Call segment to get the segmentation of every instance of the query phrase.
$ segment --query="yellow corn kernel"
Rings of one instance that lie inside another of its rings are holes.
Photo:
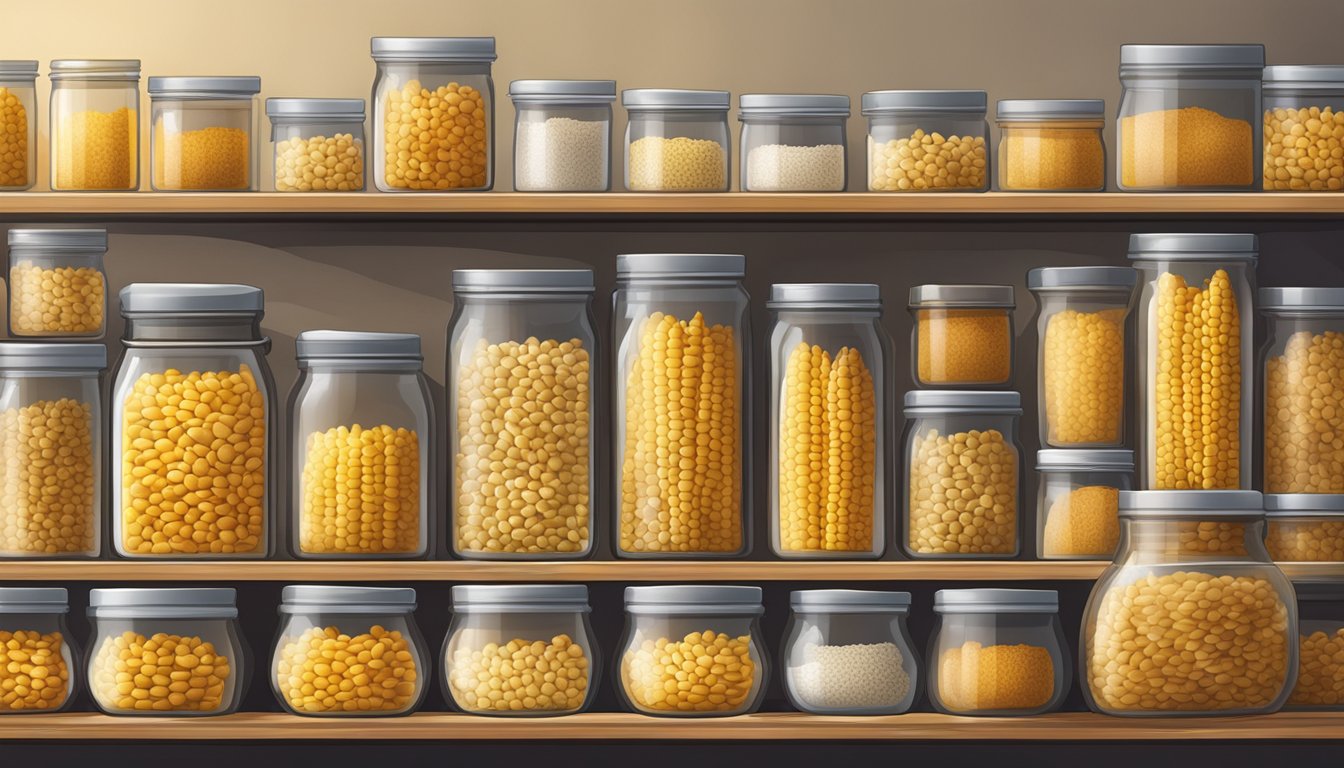
[[[28,336],[96,334],[102,332],[105,312],[105,281],[101,271],[91,267],[44,267],[24,259],[10,268],[10,328],[15,335]]]
[[[918,128],[910,137],[880,142],[868,136],[868,153],[869,191],[981,190],[988,187],[987,151],[984,136],[943,136],[936,132],[930,134]]]
[[[137,148],[139,131],[138,111],[123,107],[110,112],[88,110],[62,115],[56,123],[53,153],[55,168],[53,190],[129,190],[135,188],[139,160]]]
[[[1299,520],[1270,520],[1267,526],[1266,543],[1270,556],[1277,562],[1344,562],[1344,521],[1304,518]]]
[[[715,140],[682,137],[666,138],[659,136],[647,136],[629,143],[628,189],[634,191],[713,191],[726,189],[727,184],[727,158],[723,146]]]
[[[1263,127],[1264,152],[1263,189],[1269,191],[1339,191],[1344,188],[1344,113],[1329,106],[1328,107],[1278,108],[1265,111]]]
[[[1082,486],[1057,499],[1047,510],[1041,555],[1051,557],[1114,555],[1119,541],[1118,492],[1116,488],[1101,486]]]
[[[1085,313],[1069,309],[1051,315],[1047,322],[1043,342],[1042,372],[1048,441],[1051,445],[1070,446],[1121,443],[1124,418],[1124,347],[1126,310],[1118,308]]]
[[[548,641],[516,638],[500,643],[490,642],[479,648],[458,647],[447,660],[446,674],[452,699],[465,710],[475,712],[562,712],[579,710],[587,696],[589,679],[589,660],[583,649],[568,634],[559,634]]]
[[[945,708],[953,712],[968,712],[998,710],[1026,710],[1039,709],[1049,703],[1054,694],[1055,672],[1050,652],[1047,648],[1025,644],[985,646],[976,641],[967,641],[962,645],[944,650],[939,658],[938,696]]]
[[[274,668],[276,688],[289,706],[298,713],[323,714],[395,713],[407,710],[416,701],[420,688],[414,648],[401,632],[374,625],[366,633],[352,636],[343,633],[335,626],[311,627],[298,636],[281,638]]]
[[[1208,109],[1191,107],[1150,111],[1121,118],[1121,184],[1127,188],[1219,187],[1246,187],[1254,181],[1252,124],[1244,120],[1229,118]]]
[[[442,190],[483,188],[487,186],[490,141],[487,110],[483,94],[473,87],[452,82],[432,90],[423,87],[419,80],[413,78],[400,87],[387,90],[384,114],[384,180],[388,187],[404,190]]]
[[[0,714],[19,712],[46,711],[58,709],[65,703],[70,691],[69,670],[63,654],[69,651],[60,632],[43,633],[38,630],[0,630]]]
[[[420,550],[420,451],[418,434],[413,430],[382,425],[367,429],[358,424],[338,427],[308,435],[301,481],[300,552],[315,554],[359,554],[414,553]]]
[[[1099,128],[1089,126],[1067,127],[1048,127],[1044,125],[1015,124],[1003,126],[999,151],[1000,187],[1005,190],[1095,190],[1103,188],[1105,183],[1105,151]]]
[[[219,126],[214,126],[193,130],[168,130],[160,119],[154,126],[153,149],[153,182],[156,189],[177,190],[230,190],[247,189],[250,185],[251,150],[249,133],[243,129]]]
[[[1264,472],[1266,493],[1344,493],[1344,332],[1330,331],[1315,333],[1301,330],[1289,338],[1281,354],[1268,357],[1265,364]]]
[[[198,636],[182,636],[160,632],[148,637],[133,630],[105,638],[91,663],[90,682],[93,696],[104,709],[120,712],[150,711],[155,712],[182,711],[211,712],[222,708],[226,685],[231,673],[229,658],[219,655],[213,643]],[[168,685],[154,679],[160,676],[171,681]],[[153,676],[144,667],[154,667]]]
[[[690,632],[680,639],[659,638],[647,639],[637,634],[622,659],[621,673],[624,690],[636,708],[649,711],[672,712],[730,712],[748,707],[756,682],[756,664],[752,654],[750,635],[734,636],[708,629],[701,632]]]
[[[1017,452],[998,430],[958,432],[949,436],[931,430],[914,438],[909,464],[908,547],[915,554],[1013,554],[1017,548],[1017,507],[1018,485]]]
[[[28,166],[30,141],[35,141],[29,134],[29,127],[27,109],[16,92],[7,87],[0,86],[0,187],[27,187],[32,183],[31,170]]]
[[[93,435],[95,428],[90,404],[67,398],[56,400],[40,400],[25,406],[0,410],[0,452],[4,452],[0,470],[0,555],[47,555],[93,553],[99,521],[99,505],[95,495],[97,473]]]
[[[1012,344],[1011,327],[1007,310],[968,310],[922,309],[917,311],[917,373],[919,382],[929,384],[1002,384],[1010,381],[1012,369]]]
[[[1287,704],[1301,707],[1337,707],[1344,702],[1344,627],[1331,632],[1317,631],[1299,636],[1300,645],[1298,678]]]
[[[348,132],[329,136],[294,137],[276,142],[274,178],[276,190],[281,192],[340,191],[360,191],[364,189],[363,142]]]

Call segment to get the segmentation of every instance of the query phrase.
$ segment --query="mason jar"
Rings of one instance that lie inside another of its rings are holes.
[[[139,189],[140,107],[140,60],[96,60],[66,59],[50,62],[50,186],[53,191],[133,191]]]
[[[1344,66],[1332,65],[1311,66],[1266,66],[1263,71],[1264,191],[1344,191],[1344,151],[1337,156],[1336,150],[1344,150],[1344,90]]]
[[[151,180],[154,191],[253,191],[257,190],[257,129],[256,104],[262,81],[257,77],[149,77],[151,108]]]
[[[1295,684],[1284,709],[1292,711],[1344,711],[1344,594],[1336,584],[1295,584],[1299,617],[1296,631],[1299,645],[1299,666]]]
[[[1040,191],[1073,192],[1105,191],[1106,150],[1103,138],[1105,119],[1105,102],[1101,99],[1041,99],[1037,100],[1000,100],[997,105],[996,119],[1001,134],[997,152],[998,161],[997,184],[1001,191]]]
[[[107,315],[107,281],[103,259],[109,245],[106,229],[12,229],[8,231],[9,261],[7,284],[8,296],[8,328],[11,336],[42,338],[100,338],[104,335]]]
[[[1278,563],[1295,562],[1344,563],[1344,494],[1300,493],[1264,494],[1264,501],[1267,526],[1265,541],[1270,556]]]
[[[612,187],[610,166],[613,106],[616,96],[615,80],[515,80],[510,85],[509,91],[516,113],[513,155],[513,187],[518,192],[607,192]]]
[[[841,95],[784,94],[743,94],[739,100],[739,119],[742,123],[739,182],[743,192],[844,192],[847,184],[847,149],[846,126],[850,111],[850,97]]]
[[[933,91],[889,90],[864,93],[862,99],[862,114],[868,117],[867,155],[868,191],[899,192],[935,192],[944,191],[981,192],[990,189],[990,175],[987,112],[987,95],[985,91]]]
[[[1012,386],[1015,337],[1013,315],[1015,307],[1014,287],[1005,285],[921,285],[910,288],[908,308],[915,320],[911,339],[913,379],[918,387],[985,389]]]
[[[1038,451],[1036,469],[1039,475],[1037,509],[1037,553],[1043,559],[1084,559],[1111,560],[1114,556],[1120,539],[1119,491],[1131,489],[1134,466],[1133,451],[1117,449],[1047,449]]]
[[[365,189],[365,146],[364,133],[365,105],[363,99],[313,98],[268,98],[264,104],[271,123],[270,139],[273,145],[273,179],[276,192],[357,192]]]
[[[0,127],[4,127],[0,134],[0,191],[24,191],[34,186],[36,173],[37,123],[37,107],[35,83],[38,75],[38,62],[34,60],[0,60]]]
[[[53,713],[68,710],[78,689],[80,651],[69,630],[66,616],[70,612],[66,588],[36,587],[0,587],[0,715]]]
[[[633,89],[622,92],[622,103],[629,115],[625,139],[625,186],[628,191],[681,192],[727,192],[730,184],[730,137],[727,114],[730,108],[729,91],[662,89]]]

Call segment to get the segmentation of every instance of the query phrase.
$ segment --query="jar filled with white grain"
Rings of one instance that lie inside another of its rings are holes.
[[[845,190],[847,180],[846,125],[850,110],[849,97],[840,95],[774,94],[745,94],[740,97],[739,119],[742,123],[740,185],[745,192],[840,192]]]
[[[990,181],[987,112],[987,95],[985,91],[902,91],[870,91],[862,96],[862,113],[868,117],[868,190],[890,192],[987,191]]]
[[[273,174],[275,190],[279,192],[363,191],[364,187],[364,131],[365,107],[363,99],[295,98],[266,99],[266,112],[272,124],[271,139],[273,146]]]
[[[677,192],[724,192],[729,189],[730,161],[730,135],[727,116],[730,108],[730,94],[725,90],[634,89],[622,92],[622,102],[628,113],[625,147],[625,186],[630,191]]]
[[[515,80],[510,84],[509,95],[513,100],[516,114],[514,152],[514,190],[528,192],[601,192],[610,190],[610,164],[612,121],[612,105],[616,96],[616,82],[611,80]]]

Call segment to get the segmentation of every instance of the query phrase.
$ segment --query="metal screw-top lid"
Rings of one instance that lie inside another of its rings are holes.
[[[141,72],[141,61],[137,59],[59,59],[50,61],[49,80],[74,79],[107,80],[138,80]]]
[[[730,91],[715,90],[643,88],[624,90],[621,95],[623,106],[628,110],[703,110],[726,111],[730,109]]]
[[[645,254],[622,254],[617,256],[616,267],[618,278],[634,277],[639,278],[667,277],[742,278],[745,274],[745,259],[743,255],[723,254],[649,253]]]
[[[904,398],[904,404],[907,414],[967,411],[1021,415],[1021,395],[1015,391],[987,391],[926,389],[906,391]]]
[[[987,92],[980,90],[885,90],[863,93],[860,112],[865,115],[873,115],[908,112],[940,112],[982,114],[987,112]]]
[[[223,98],[234,98],[255,96],[261,89],[261,78],[256,76],[179,76],[167,77],[155,76],[148,79],[148,90],[151,97]]]
[[[34,79],[38,76],[39,64],[38,60],[0,60],[0,79]]]
[[[1264,313],[1287,312],[1315,312],[1330,314],[1344,312],[1344,288],[1336,287],[1264,287],[1259,290],[1259,307]]]
[[[876,284],[854,283],[795,283],[791,284],[773,284],[766,308],[774,310],[807,309],[832,309],[877,310],[881,308],[879,288]]]
[[[1263,500],[1266,517],[1290,518],[1295,517],[1338,516],[1344,513],[1344,494],[1322,494],[1294,493],[1292,494],[1264,494]]]
[[[589,612],[588,587],[581,584],[512,584],[508,585],[459,585],[451,588],[452,607],[455,611],[490,610],[505,612]]]
[[[124,287],[120,292],[120,301],[123,314],[139,312],[154,313],[259,313],[265,308],[262,288],[240,284],[186,283],[134,283]]]
[[[371,42],[371,56],[377,62],[418,61],[494,62],[497,58],[495,37],[372,37]]]
[[[155,617],[166,618],[237,618],[236,590],[231,588],[96,588],[90,591],[90,614],[96,617],[117,618]]]
[[[265,102],[266,114],[272,118],[308,118],[337,121],[348,120],[363,120],[365,116],[365,103],[363,99],[338,98],[268,98]]]
[[[739,97],[739,117],[759,116],[846,117],[850,115],[850,100],[848,96],[842,95],[812,94],[744,94]]]
[[[798,590],[790,593],[790,604],[792,609],[799,612],[818,613],[870,613],[905,612],[911,604],[911,596],[910,592],[867,590],[835,589]]]
[[[85,344],[0,342],[0,370],[7,371],[36,370],[80,370],[94,372],[105,369],[107,365],[107,350],[103,344]]]
[[[996,120],[1005,122],[1051,120],[1072,121],[1103,120],[1105,116],[1105,101],[1101,99],[1018,99],[997,101]]]
[[[1134,268],[1128,267],[1094,266],[1080,266],[1076,267],[1052,267],[1036,268],[1029,271],[1027,277],[1027,287],[1033,291],[1067,290],[1076,291],[1111,291],[1131,289],[1137,284],[1138,272]]]
[[[1134,451],[1125,449],[1045,449],[1037,452],[1037,470],[1041,472],[1062,471],[1132,472],[1134,468]]]
[[[531,79],[529,80],[515,80],[510,83],[508,95],[516,101],[562,104],[604,104],[614,102],[617,94],[616,80],[547,80]]]
[[[1196,517],[1205,519],[1220,518],[1242,518],[1263,516],[1265,507],[1262,494],[1256,491],[1238,490],[1150,490],[1128,491],[1121,490],[1119,494],[1119,513],[1121,517],[1142,518],[1181,518]]]
[[[1012,286],[1004,285],[975,285],[971,284],[953,285],[928,284],[911,287],[909,295],[909,308],[963,307],[968,308],[1006,308],[1011,309],[1015,307],[1014,290]]]
[[[592,293],[595,289],[593,270],[587,269],[459,269],[452,272],[453,290],[458,293],[506,293],[510,292],[537,293]]]
[[[746,614],[758,615],[764,612],[761,588],[748,586],[703,585],[673,585],[626,587],[624,595],[624,600],[627,612],[638,614],[718,615]]]
[[[301,332],[296,338],[296,356],[300,361],[331,358],[342,359],[405,359],[422,360],[420,335],[415,334],[328,330],[310,330]]]
[[[321,585],[291,585],[283,588],[281,613],[298,613],[320,608],[322,612],[357,611],[387,610],[397,612],[412,611],[416,606],[416,592],[413,588]]]
[[[1265,67],[1262,74],[1263,88],[1268,91],[1277,90],[1294,90],[1323,91],[1344,90],[1344,66],[1338,65],[1276,65]]]
[[[935,592],[934,611],[938,613],[1056,613],[1059,607],[1057,590],[1044,590],[997,588],[978,589],[946,589]]]
[[[1225,69],[1248,68],[1264,68],[1265,50],[1262,44],[1182,44],[1178,45],[1154,44],[1128,44],[1121,46],[1120,58],[1121,68],[1179,68],[1183,67]]]
[[[26,248],[53,251],[106,251],[108,247],[108,235],[106,229],[84,228],[82,229],[11,229],[8,233],[8,244],[11,249]]]
[[[1147,260],[1151,259],[1199,261],[1203,260],[1255,262],[1258,255],[1258,239],[1256,235],[1247,233],[1142,233],[1130,235],[1128,258],[1132,260]]]
[[[0,587],[0,614],[62,614],[68,612],[69,608],[67,589],[58,587]]]

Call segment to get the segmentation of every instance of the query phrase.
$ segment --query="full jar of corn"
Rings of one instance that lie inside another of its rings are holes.
[[[1344,191],[1344,66],[1269,66],[1264,68],[1262,85],[1264,106],[1263,132],[1264,140],[1264,166],[1263,189],[1267,191]]]
[[[51,61],[50,132],[50,186],[53,191],[132,191],[139,188],[140,150],[139,109],[140,60],[83,60],[67,59]]]
[[[606,192],[611,186],[612,105],[616,97],[616,83],[612,80],[515,80],[510,85],[509,92],[516,114],[513,154],[513,186],[517,192]]]
[[[361,99],[314,98],[269,98],[264,104],[271,123],[271,140],[273,147],[273,178],[275,190],[279,192],[361,192],[365,186],[365,147],[364,134],[365,102]]]
[[[887,364],[891,342],[880,321],[881,309],[878,286],[873,284],[773,284],[767,306],[775,316],[770,336],[771,536],[773,552],[782,557],[880,557],[886,544],[884,524],[892,497],[886,486],[886,405],[890,400]]]
[[[25,191],[35,184],[37,136],[37,109],[35,83],[38,75],[38,62],[34,60],[0,60],[0,191]]]
[[[987,95],[985,91],[930,91],[891,90],[869,92],[862,95],[862,114],[868,118],[867,153],[867,190],[886,192],[983,192],[990,188],[990,175],[987,112]]]
[[[279,611],[281,621],[268,672],[274,694],[283,708],[296,715],[319,717],[373,717],[411,714],[420,706],[427,691],[432,662],[415,621],[416,590],[408,588],[315,585],[285,586]]]
[[[592,552],[595,525],[593,510],[596,499],[595,442],[597,342],[592,315],[593,273],[589,269],[565,270],[454,270],[454,312],[449,331],[448,443],[452,461],[452,503],[450,543],[455,554],[468,559],[582,558]]]
[[[1046,449],[1038,452],[1036,467],[1039,476],[1037,506],[1037,552],[1042,559],[1079,559],[1110,560],[1114,557],[1120,538],[1118,497],[1120,490],[1131,490],[1134,465],[1133,451],[1118,449]]]
[[[764,612],[761,588],[746,586],[701,585],[626,587],[625,592],[626,624],[618,650],[619,692],[626,707],[639,714],[674,717],[720,717],[749,714],[759,709],[770,677],[760,619]]]
[[[1102,134],[1105,120],[1105,101],[1100,99],[1043,99],[1039,100],[1000,100],[997,105],[996,119],[1001,134],[998,149],[997,188],[1003,191],[1060,191],[1075,192],[1104,191],[1106,152]]]
[[[107,714],[179,717],[226,715],[238,710],[250,673],[247,647],[239,631],[235,588],[162,588],[100,589],[89,590],[91,634],[87,674],[89,688],[96,705]]]
[[[432,399],[423,372],[420,336],[413,334],[316,330],[301,332],[295,341],[299,376],[290,399],[292,450],[291,547],[298,558],[415,558],[426,556],[434,539],[434,509],[433,478],[435,473]]]
[[[113,539],[117,553],[129,558],[264,558],[269,554],[273,537],[271,517],[275,421],[275,386],[265,359],[271,340],[260,333],[264,297],[260,288],[231,284],[139,283],[123,287],[119,297],[125,323],[124,350],[110,394],[112,412],[111,511]]]
[[[1344,563],[1344,494],[1303,493],[1271,494],[1263,496],[1267,521],[1266,545],[1270,555],[1276,562],[1297,562]]]
[[[730,94],[726,90],[633,89],[622,91],[622,103],[629,115],[625,139],[625,186],[628,191],[677,192],[727,192],[730,184],[730,135],[727,115],[730,109]]]
[[[1337,584],[1307,583],[1295,583],[1298,605],[1298,623],[1296,628],[1299,651],[1299,665],[1295,683],[1284,710],[1344,711],[1344,593]]]
[[[931,285],[914,286],[910,289],[908,308],[915,320],[911,338],[913,378],[918,387],[986,389],[1011,387],[1013,381],[1014,333],[1013,311],[1015,307],[1014,288],[1006,285]]]
[[[850,111],[850,97],[842,95],[786,94],[745,94],[740,97],[739,119],[742,123],[741,135],[739,184],[743,191],[760,192],[844,192],[847,184],[847,151],[846,126]]]
[[[749,298],[743,285],[744,256],[718,254],[637,254],[617,256],[617,286],[614,296],[614,400],[615,404],[614,489],[616,528],[615,551],[618,557],[741,557],[750,550],[750,358]]]
[[[443,686],[446,700],[466,714],[521,717],[561,716],[586,711],[597,694],[601,665],[589,618],[588,588],[580,584],[464,585],[452,587],[452,621],[441,653],[444,665]]]
[[[69,709],[78,689],[78,666],[83,658],[70,633],[66,619],[69,609],[67,590],[63,588],[37,587],[0,587],[0,715],[51,713]]]
[[[1072,664],[1059,619],[1058,593],[1054,590],[1008,589],[941,589],[935,594],[934,611],[938,618],[928,644],[929,700],[940,713],[967,716],[1034,716],[1058,710],[1071,686]]]
[[[495,37],[373,37],[370,48],[378,69],[372,93],[374,145],[382,149],[380,160],[373,168],[375,187],[382,192],[484,191],[493,188],[495,95],[491,69],[496,57]]]
[[[1135,234],[1130,237],[1129,258],[1139,271],[1137,371],[1140,487],[1154,490],[1218,490],[1251,488],[1253,424],[1253,283],[1259,243],[1253,234]]]
[[[20,337],[97,339],[104,335],[107,312],[107,283],[103,260],[109,244],[105,229],[10,229],[8,235],[9,250],[7,286],[8,292],[8,327],[10,335]]]
[[[253,191],[257,190],[256,103],[261,84],[259,76],[236,77],[149,77],[149,88],[151,103],[151,184],[154,191]]]

